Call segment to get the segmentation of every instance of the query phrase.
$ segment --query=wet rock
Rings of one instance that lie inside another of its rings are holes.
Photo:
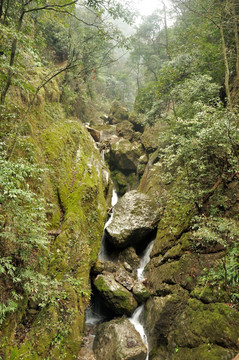
[[[176,317],[182,312],[186,305],[188,297],[185,291],[179,295],[175,294],[170,294],[166,296],[162,297],[153,297],[149,299],[146,304],[146,325],[145,325],[149,340],[150,348],[154,348],[162,338],[166,340],[175,323]]]
[[[100,295],[105,301],[106,304],[115,314],[120,315],[126,314],[131,315],[138,305],[136,300],[134,299],[133,294],[115,280],[113,274],[108,273],[110,274],[98,275],[94,281],[94,284],[98,291]]]
[[[118,320],[113,320],[107,323],[101,324],[98,328],[94,343],[94,350],[97,360],[145,360],[147,352],[146,348],[142,341],[140,336],[128,319],[116,319]]]
[[[157,205],[146,195],[135,190],[133,190],[125,194],[117,203],[114,210],[113,220],[106,228],[106,234],[110,242],[117,248],[125,248],[130,245],[136,247],[140,244],[144,243],[146,244],[153,230],[159,221]]]
[[[124,268],[119,268],[115,274],[114,275],[115,280],[122,285],[128,290],[131,291],[133,288],[135,284],[136,280],[131,276],[129,274]]]
[[[139,267],[140,263],[140,260],[137,254],[136,253],[135,249],[131,246],[132,247],[129,247],[120,252],[119,257],[119,261],[122,262],[122,263],[126,261],[131,267],[135,269]]]
[[[148,289],[141,283],[136,283],[133,288],[132,291],[136,299],[139,303],[143,303],[144,302],[150,297],[150,293]]]

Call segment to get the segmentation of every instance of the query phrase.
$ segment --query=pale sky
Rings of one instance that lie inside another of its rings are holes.
[[[151,14],[155,9],[162,8],[163,6],[162,1],[160,0],[134,0],[134,5],[143,17]],[[167,7],[168,7],[170,2],[169,0],[165,0],[164,2],[166,6]]]

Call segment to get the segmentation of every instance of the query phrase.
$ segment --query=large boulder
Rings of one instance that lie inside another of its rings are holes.
[[[131,315],[138,305],[132,293],[128,290],[122,285],[116,281],[112,273],[108,273],[106,274],[102,274],[98,275],[94,281],[94,284],[98,291],[101,297],[105,300],[105,304],[117,315],[122,315],[124,314]]]
[[[139,334],[131,323],[128,319],[123,318],[111,321],[100,325],[98,328],[94,342],[94,350],[97,360],[145,360],[147,354],[147,350]]]
[[[143,147],[142,147],[141,143],[137,142],[135,142],[131,143],[128,139],[120,138],[120,140],[111,144],[110,157],[110,163],[114,169],[115,168],[116,168],[123,171],[128,171],[133,172],[137,170],[138,165],[139,161],[138,160],[144,153]]]
[[[105,228],[106,235],[110,242],[112,244],[117,248],[125,248],[131,245],[135,247],[143,243],[147,243],[153,230],[159,221],[158,214],[157,204],[147,195],[135,190],[133,190],[125,194],[118,202],[115,207],[112,222]]]
[[[121,137],[123,137],[129,140],[131,140],[133,138],[134,134],[133,124],[130,122],[126,120],[123,121],[117,124],[116,129],[117,135]]]
[[[122,105],[121,103],[116,100],[112,103],[110,110],[109,117],[108,115],[108,120],[110,124],[115,124],[119,123],[124,120],[128,120],[129,116],[129,112],[127,108]]]

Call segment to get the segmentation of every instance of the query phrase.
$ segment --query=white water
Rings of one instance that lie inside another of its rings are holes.
[[[149,349],[147,337],[144,328],[142,324],[144,309],[144,304],[138,307],[132,315],[130,319],[129,319],[132,324],[133,324],[136,330],[140,334],[141,338],[147,349],[147,355],[145,359],[146,360],[150,359],[149,358]],[[148,244],[148,245],[144,251],[141,258],[140,262],[140,266],[137,270],[138,281],[141,282],[144,280],[144,270],[146,266],[150,260],[150,255],[153,245],[153,241]]]
[[[141,323],[141,319],[143,315],[144,311],[144,304],[142,305],[140,305],[135,311],[130,319],[129,319],[130,321],[134,326],[136,330],[140,335],[142,340],[145,345],[147,350],[147,354],[145,360],[148,360],[149,358],[149,349],[147,337],[145,333],[143,325]]]
[[[104,317],[98,313],[93,311],[92,308],[90,308],[86,310],[85,320],[85,324],[88,325],[95,325],[104,320]]]
[[[111,259],[106,250],[106,245],[105,232],[103,233],[100,249],[98,256],[98,259],[102,261],[110,261]],[[113,218],[113,208],[116,204],[118,201],[118,197],[115,189],[113,188],[111,203],[112,211],[109,218],[106,222],[104,228],[104,229],[112,222]]]
[[[150,260],[150,254],[152,250],[153,245],[154,241],[150,242],[144,251],[141,258],[140,262],[140,266],[137,270],[138,281],[141,282],[144,280],[144,270],[146,266]]]

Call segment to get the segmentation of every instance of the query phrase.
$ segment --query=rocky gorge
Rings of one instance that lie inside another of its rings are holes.
[[[116,115],[120,108],[120,104],[114,104],[109,117],[110,125],[104,125],[101,131],[103,142],[100,146],[104,149],[105,156],[111,169],[118,192],[122,196],[114,207],[112,218],[106,223],[104,239],[107,253],[106,261],[98,259],[91,271],[92,280],[95,296],[101,298],[105,306],[104,311],[110,314],[97,328],[93,346],[90,359],[133,360],[155,359],[159,360],[190,359],[233,359],[238,350],[239,316],[234,306],[227,302],[226,293],[207,285],[200,285],[200,279],[205,269],[213,267],[224,255],[224,248],[216,243],[203,249],[196,248],[191,237],[191,222],[196,210],[192,205],[167,207],[167,194],[169,190],[163,184],[161,174],[162,169],[157,149],[158,128],[145,129],[142,135],[134,131],[134,122],[130,123],[126,110],[121,109],[122,115]],[[140,324],[144,329],[147,339],[148,353],[141,337],[130,321],[132,315],[138,307],[144,308],[141,314]],[[149,257],[145,265],[144,276],[138,277],[137,271],[140,267],[140,258],[148,244],[150,244]],[[117,129],[117,116],[121,119],[122,130]],[[233,194],[237,196],[237,187],[233,187]]]
[[[94,120],[87,126],[74,119],[66,119],[60,104],[54,104],[54,112],[58,111],[58,121],[51,121],[42,113],[40,139],[31,135],[26,136],[27,142],[31,139],[32,147],[26,149],[30,156],[41,160],[51,170],[44,175],[43,184],[38,190],[51,204],[48,215],[51,222],[49,233],[51,237],[51,259],[44,269],[59,281],[60,292],[50,305],[41,308],[38,302],[23,300],[17,311],[9,314],[1,327],[1,357],[8,359],[38,359],[121,360],[181,360],[232,360],[238,352],[239,318],[237,309],[225,290],[208,282],[201,282],[205,269],[211,269],[224,258],[226,250],[222,244],[215,242],[202,245],[194,241],[192,234],[192,220],[198,210],[193,203],[181,203],[169,201],[169,195],[177,189],[177,183],[165,183],[162,175],[164,170],[160,158],[160,132],[164,130],[157,125],[145,126],[129,114],[128,110],[115,101],[107,118]],[[234,218],[238,212],[239,192],[237,179],[233,179],[225,188],[222,182],[216,191],[227,197],[227,213]],[[207,200],[221,209],[213,192]],[[22,145],[16,149],[19,153],[26,151]],[[4,295],[5,288],[2,282],[1,288]],[[116,192],[120,198],[116,204]]]

